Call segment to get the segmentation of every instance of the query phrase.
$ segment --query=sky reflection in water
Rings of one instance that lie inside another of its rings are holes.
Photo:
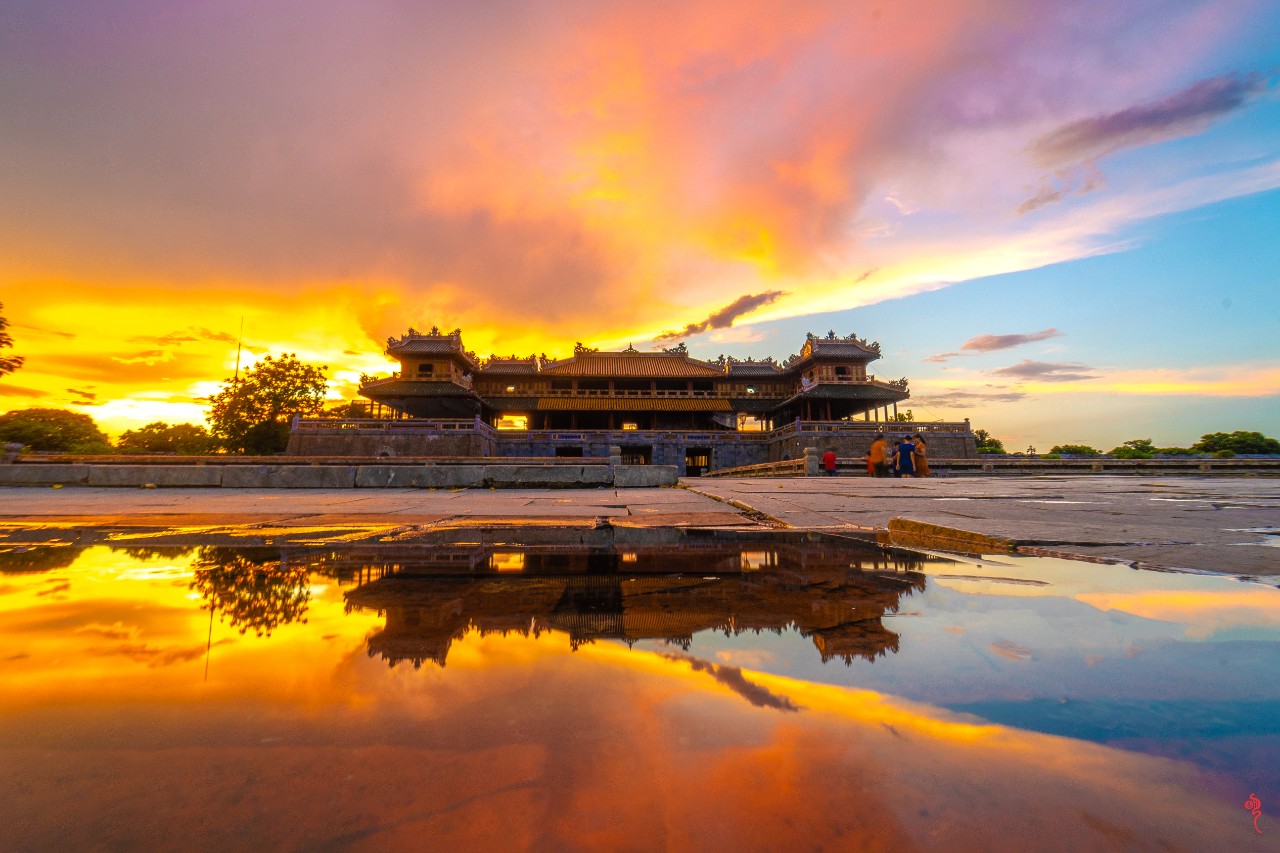
[[[1219,849],[1276,842],[1267,825],[1279,809],[1280,589],[1257,583],[1044,559],[885,561],[880,552],[724,549],[703,554],[701,572],[665,576],[660,554],[569,555],[508,548],[453,546],[424,561],[305,549],[113,549],[101,547],[10,549],[0,556],[0,819],[16,849],[144,847],[178,849],[272,848],[733,849],[825,848],[948,849]],[[1255,791],[1262,801],[1261,837],[1241,804]]]

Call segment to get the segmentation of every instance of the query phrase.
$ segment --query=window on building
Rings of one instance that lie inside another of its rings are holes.
[[[434,372],[434,365],[430,363],[420,363],[417,367],[417,374],[420,376],[431,376]]]
[[[527,430],[529,419],[527,415],[521,415],[503,414],[498,419],[496,423],[496,428],[500,430]]]

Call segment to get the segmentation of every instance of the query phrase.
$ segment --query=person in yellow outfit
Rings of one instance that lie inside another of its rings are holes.
[[[872,442],[867,459],[868,469],[868,474],[875,477],[888,477],[887,445],[883,434],[877,434]]]

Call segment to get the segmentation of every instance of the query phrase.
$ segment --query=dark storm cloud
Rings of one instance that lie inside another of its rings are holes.
[[[776,300],[787,294],[782,291],[768,291],[763,293],[744,295],[699,323],[688,324],[683,331],[669,331],[657,336],[656,340],[669,340],[682,338],[698,334],[713,329],[727,328],[732,326],[734,320]]]
[[[1050,382],[1065,382],[1089,380],[1098,378],[1097,374],[1089,372],[1094,368],[1078,363],[1052,363],[1024,360],[1015,365],[988,371],[992,375],[1021,380],[1034,380]]]
[[[1111,113],[1093,116],[1069,123],[1042,137],[1031,145],[1031,151],[1042,164],[1049,165],[1095,159],[1122,148],[1155,142],[1202,131],[1212,120],[1236,110],[1267,87],[1260,74],[1240,75],[1232,74],[1202,80],[1167,98]]]
[[[793,704],[787,697],[774,694],[762,686],[746,681],[738,667],[722,666],[688,656],[669,654],[664,656],[671,660],[688,663],[694,671],[707,673],[716,680],[744,698],[754,706],[770,708],[786,712],[795,712],[803,709]]]

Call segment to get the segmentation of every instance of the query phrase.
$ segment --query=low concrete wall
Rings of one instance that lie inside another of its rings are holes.
[[[277,488],[341,489],[352,488],[589,488],[610,486],[620,488],[646,488],[676,485],[680,471],[674,466],[575,465],[546,463],[523,464],[377,465],[234,464],[180,465],[75,464],[42,463],[38,464],[0,464],[0,486],[34,486],[67,485],[110,487]]]
[[[13,464],[2,464],[0,468],[0,485],[11,485],[16,486],[61,484],[66,485],[87,485],[90,465],[81,464],[44,464],[36,466]]]
[[[222,485],[222,470],[216,466],[108,465],[86,465],[88,472],[87,486],[125,487],[139,487],[150,484],[159,487],[216,487]]]
[[[223,470],[221,485],[226,488],[355,488],[357,466],[288,466],[262,465],[253,467],[243,466],[227,467]]]
[[[1271,477],[1280,476],[1280,458],[1262,459],[1256,458],[1214,459],[1202,458],[1131,460],[1099,458],[1087,459],[1059,459],[980,457],[975,459],[935,458],[930,460],[930,468],[935,476],[1078,476],[1101,475],[1158,476],[1238,476]],[[802,459],[707,472],[704,477],[754,478],[806,476],[817,475],[813,465],[815,453],[805,452]],[[868,476],[863,459],[840,457],[838,461],[838,473],[843,476]]]

